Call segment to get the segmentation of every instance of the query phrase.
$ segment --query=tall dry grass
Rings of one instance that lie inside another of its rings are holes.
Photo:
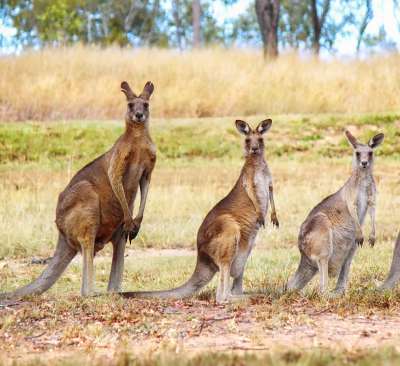
[[[137,50],[113,48],[78,47],[25,52],[17,56],[0,57],[0,120],[11,120],[77,118],[120,118],[123,112],[124,97],[119,91],[120,80],[129,80],[137,92],[147,80],[152,80],[156,87],[153,106],[153,115],[166,117],[187,116],[216,116],[282,113],[367,112],[392,111],[400,109],[400,55],[390,55],[375,57],[365,60],[342,61],[338,60],[323,61],[311,58],[302,58],[296,55],[283,55],[276,62],[264,63],[260,51],[213,49],[205,49],[187,52],[155,49],[143,49]]]

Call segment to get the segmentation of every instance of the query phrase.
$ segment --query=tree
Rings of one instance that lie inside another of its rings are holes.
[[[321,14],[318,14],[318,0],[310,0],[311,4],[311,18],[313,31],[312,40],[312,49],[315,55],[319,55],[320,49],[321,44],[320,43],[322,31],[326,23],[326,20],[330,9],[331,1],[329,0],[323,0]]]
[[[173,23],[175,27],[176,44],[179,49],[183,49],[183,44],[184,30],[182,24],[182,4],[181,0],[172,0],[172,7]]]
[[[262,38],[263,45],[264,51],[264,56],[269,59],[275,59],[278,55],[278,29],[280,10],[280,0],[256,0],[255,4],[255,8],[258,22]]]
[[[357,53],[359,53],[362,41],[367,27],[370,21],[372,20],[373,16],[372,1],[370,0],[365,0],[365,12],[361,23],[359,29],[356,48]]]
[[[193,0],[192,5],[192,14],[193,34],[193,47],[199,47],[201,42],[201,9],[200,0]]]

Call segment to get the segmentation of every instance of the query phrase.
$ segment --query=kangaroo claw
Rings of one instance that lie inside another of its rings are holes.
[[[261,225],[264,229],[265,227],[265,221],[263,217],[259,217],[257,220],[257,225],[258,223],[261,228]]]
[[[271,215],[271,221],[274,227],[275,226],[277,228],[279,228],[279,222],[278,220],[275,212],[272,212]]]
[[[137,229],[135,229],[129,232],[129,241],[131,245],[131,241],[136,238],[137,235],[139,231],[138,227]]]
[[[355,240],[357,245],[361,247],[362,247],[364,242],[364,238],[362,237],[360,238],[356,238],[356,240]]]
[[[374,237],[370,237],[369,240],[368,240],[371,247],[374,247],[376,239]]]

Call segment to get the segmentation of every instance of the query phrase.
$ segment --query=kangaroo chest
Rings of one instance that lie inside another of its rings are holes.
[[[264,210],[263,214],[265,215],[267,213],[269,198],[269,193],[270,177],[266,168],[261,168],[263,169],[258,169],[256,170],[253,178],[254,182],[253,181],[255,192],[255,193],[260,203],[261,208]]]
[[[140,180],[142,176],[145,172],[151,172],[154,166],[155,162],[155,152],[147,148],[134,151],[132,154],[127,165],[123,180],[123,185],[129,202],[131,205],[136,195]]]
[[[368,207],[368,203],[370,200],[374,200],[374,189],[372,180],[367,179],[369,180],[366,180],[361,183],[357,192],[357,196],[356,200],[357,204],[357,213],[361,224],[363,223],[367,212]]]

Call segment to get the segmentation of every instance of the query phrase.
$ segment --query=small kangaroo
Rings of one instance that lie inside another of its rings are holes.
[[[322,293],[326,293],[328,284],[328,274],[335,276],[340,271],[334,295],[342,295],[345,291],[347,284],[350,267],[357,245],[362,246],[364,240],[361,226],[364,221],[367,211],[369,211],[372,225],[372,230],[368,240],[372,247],[375,243],[375,216],[376,188],[373,176],[374,154],[374,149],[383,142],[384,136],[381,132],[372,138],[367,145],[360,143],[350,132],[345,131],[347,138],[354,150],[353,157],[352,173],[350,177],[340,190],[326,198],[313,209],[301,226],[298,240],[298,244],[301,255],[300,263],[296,273],[288,282],[288,290],[300,290],[309,282],[319,269],[320,275],[320,289]]]
[[[399,233],[396,242],[394,250],[392,262],[389,274],[386,280],[385,281],[379,288],[381,290],[391,289],[394,288],[399,281],[400,279],[400,231]]]
[[[131,241],[138,233],[143,217],[151,176],[156,160],[155,146],[152,141],[148,130],[149,110],[149,99],[154,89],[152,82],[147,82],[141,94],[137,97],[125,81],[121,83],[121,90],[127,97],[127,111],[125,117],[125,132],[118,139],[110,150],[87,165],[78,172],[59,196],[56,211],[56,223],[59,233],[58,241],[55,253],[45,270],[35,281],[13,292],[0,294],[0,298],[18,298],[28,295],[42,293],[51,287],[61,275],[79,250],[83,254],[83,274],[81,291],[82,297],[94,294],[94,271],[93,260],[95,254],[111,241],[113,245],[112,267],[107,291],[116,292],[120,290],[124,263],[124,254],[127,237]],[[138,188],[140,185],[141,201],[137,216],[132,218],[133,206]]]
[[[243,295],[243,275],[246,262],[253,247],[258,230],[263,226],[269,203],[272,209],[271,218],[273,225],[279,226],[274,203],[272,179],[268,166],[264,158],[264,142],[263,135],[270,129],[272,122],[270,118],[261,122],[254,131],[245,121],[236,120],[236,126],[239,132],[245,135],[245,162],[238,180],[228,195],[218,203],[208,214],[199,228],[197,239],[197,263],[193,274],[187,282],[178,288],[166,291],[136,292],[125,292],[120,294],[127,298],[147,297],[160,298],[182,298],[189,297],[206,285],[219,269],[220,278],[217,290],[216,301],[222,303],[228,301],[231,297]],[[230,276],[234,278],[232,289],[230,285]]]

